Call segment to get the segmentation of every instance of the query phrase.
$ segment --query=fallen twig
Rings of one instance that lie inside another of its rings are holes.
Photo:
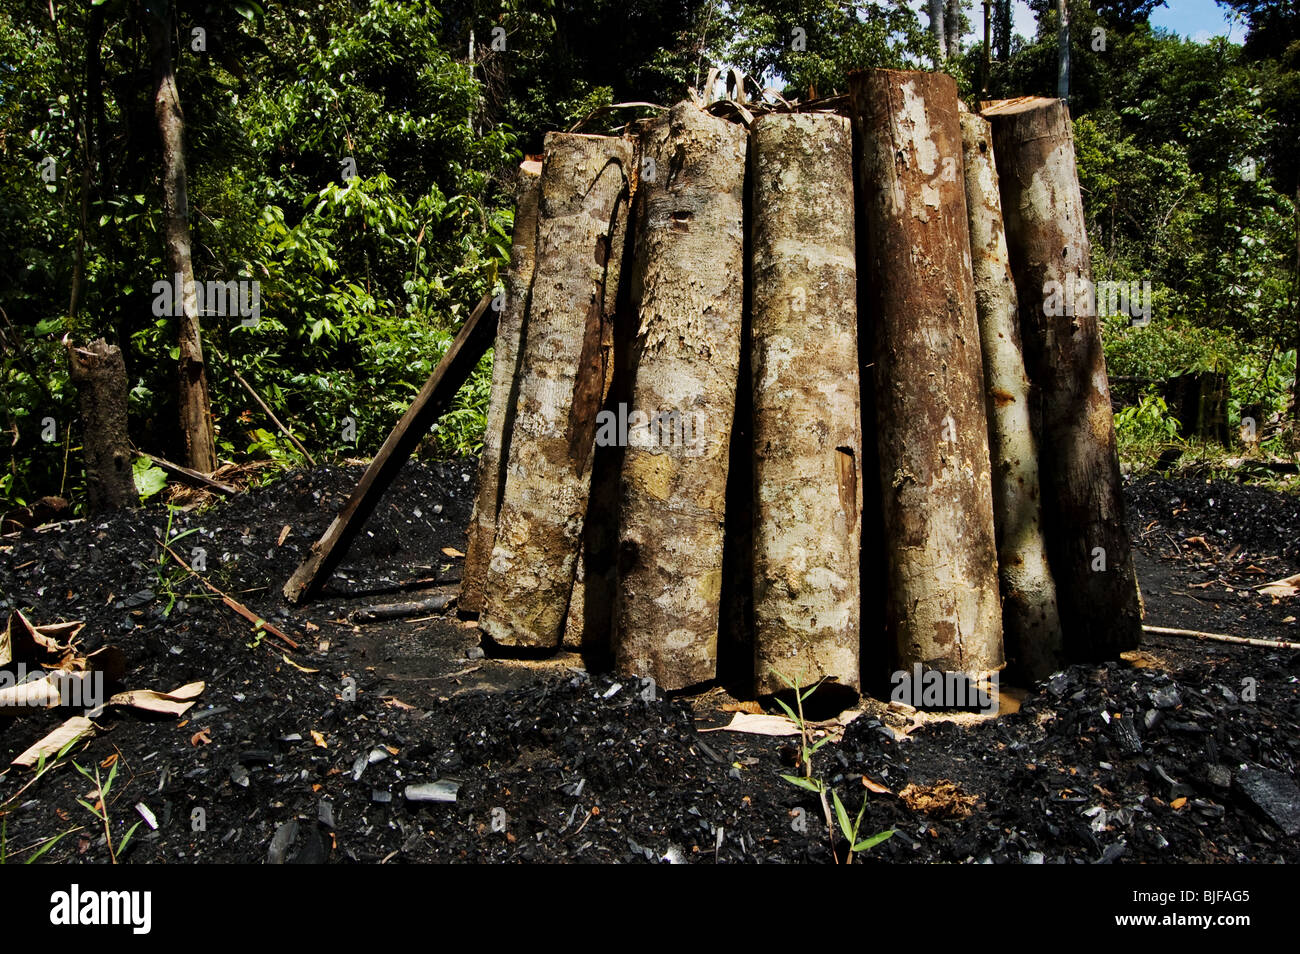
[[[209,590],[220,597],[227,606],[258,627],[281,640],[295,650],[300,650],[300,645],[268,621],[258,616],[241,603],[208,581],[188,565],[185,560],[160,539],[155,538],[159,545],[203,585]]]
[[[422,600],[414,601],[372,605],[355,610],[351,615],[351,620],[355,623],[364,623],[412,617],[429,610],[444,610],[456,599],[456,590],[437,594]]]
[[[238,493],[238,489],[230,485],[222,483],[192,469],[172,462],[145,451],[140,451],[137,447],[136,452],[147,458],[162,469],[183,482],[204,489],[212,490],[225,495],[232,495]]]
[[[1300,650],[1300,643],[1278,640],[1273,640],[1243,637],[1183,629],[1143,625],[1143,631],[1155,634],[1193,638],[1229,643],[1248,645],[1266,648],[1272,648]]]

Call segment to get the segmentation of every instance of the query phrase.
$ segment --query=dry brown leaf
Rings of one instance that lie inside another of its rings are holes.
[[[290,525],[284,525],[279,534],[277,541],[277,547],[282,545],[289,534],[291,529]]]
[[[196,746],[201,743],[204,744],[211,744],[212,740],[210,736],[211,731],[211,727],[206,727],[193,734],[190,741],[192,746]]]
[[[308,632],[315,632],[319,631],[319,626],[310,621],[304,621],[304,629]]]
[[[739,711],[734,713],[732,721],[725,726],[699,729],[700,732],[719,731],[729,731],[768,736],[786,736],[799,734],[798,728],[786,715],[754,714]]]
[[[116,694],[108,699],[108,704],[113,705],[127,706],[155,713],[177,716],[184,714],[195,704],[194,700],[207,688],[202,680],[181,686],[167,694],[148,689],[132,690]]]
[[[315,744],[319,747],[324,748],[328,748],[325,738],[322,733],[316,730],[311,730],[311,735]]]
[[[466,555],[453,547],[444,547],[440,550],[444,555],[455,558],[462,558]]]
[[[1170,807],[1176,810],[1181,810],[1188,801],[1187,797],[1180,797],[1175,799],[1170,803]]]
[[[722,712],[743,712],[753,714],[762,714],[763,710],[759,703],[753,700],[727,704],[720,707]]]
[[[19,755],[13,760],[12,764],[24,767],[32,767],[38,763],[42,755],[48,758],[55,755],[69,743],[93,733],[95,728],[91,720],[83,716],[76,716],[69,719]]]
[[[1300,573],[1289,577],[1273,581],[1255,588],[1258,592],[1275,597],[1292,597],[1300,593]]]
[[[111,767],[119,758],[119,753],[115,752],[111,754],[100,763],[100,767],[106,769]]]
[[[870,791],[877,794],[892,794],[892,791],[886,786],[871,779],[866,776],[862,776],[861,780],[864,787]]]

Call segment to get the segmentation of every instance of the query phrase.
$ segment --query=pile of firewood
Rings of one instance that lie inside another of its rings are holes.
[[[720,634],[752,648],[754,691],[777,692],[788,678],[827,681],[852,690],[892,669],[926,668],[982,675],[1009,665],[1036,678],[1068,659],[1111,659],[1139,641],[1140,604],[1124,522],[1106,373],[1095,315],[1044,313],[1044,290],[1091,278],[1069,115],[1059,100],[1029,99],[990,103],[977,115],[960,105],[953,79],[942,74],[877,70],[853,75],[845,106],[725,118],[687,101],[614,137],[550,134],[541,163],[524,164],[506,292],[500,299],[491,405],[460,602],[501,647],[606,649],[619,669],[675,690],[715,678]]]

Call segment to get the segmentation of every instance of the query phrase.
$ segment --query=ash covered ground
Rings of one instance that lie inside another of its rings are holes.
[[[474,462],[409,463],[364,531],[330,593],[303,607],[287,607],[279,589],[355,485],[362,467],[320,467],[174,516],[171,536],[199,527],[177,550],[205,549],[207,578],[301,643],[297,653],[262,635],[158,554],[169,516],[162,506],[0,538],[0,611],[22,610],[35,625],[82,619],[79,651],[114,645],[126,655],[122,687],[167,691],[200,679],[207,685],[196,706],[177,719],[112,706],[95,720],[98,731],[32,784],[32,770],[12,767],[0,774],[7,853],[16,862],[52,836],[67,833],[41,861],[108,863],[103,827],[78,801],[93,787],[68,764],[119,766],[107,803],[115,842],[148,811],[158,825],[141,824],[120,857],[123,862],[407,863],[437,861],[830,862],[831,850],[817,797],[780,779],[796,770],[792,739],[713,731],[746,704],[722,688],[664,699],[633,680],[585,671],[579,656],[516,660],[485,658],[477,629],[451,612],[361,626],[349,619],[357,607],[419,596],[402,581],[455,582],[461,561],[443,548],[462,549],[473,491]],[[1016,694],[993,721],[937,721],[872,702],[813,763],[854,814],[866,797],[863,834],[894,828],[896,836],[858,857],[865,862],[1293,862],[1299,860],[1300,652],[1153,635],[1123,662],[1070,668]],[[1149,624],[1297,641],[1300,599],[1263,597],[1251,588],[1300,570],[1300,499],[1248,486],[1150,478],[1125,486]],[[76,711],[51,708],[0,718],[0,765],[9,761]]]

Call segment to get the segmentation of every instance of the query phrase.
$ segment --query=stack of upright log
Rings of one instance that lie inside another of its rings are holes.
[[[1091,277],[1068,114],[1059,101],[1034,99],[990,105],[981,117],[963,110],[953,80],[940,74],[875,70],[851,76],[849,117],[831,111],[763,114],[747,128],[683,102],[623,137],[548,136],[542,168],[524,171],[496,349],[492,402],[460,601],[499,646],[606,648],[618,669],[676,690],[716,678],[724,587],[744,586],[752,615],[753,690],[761,695],[822,680],[850,692],[879,681],[883,639],[892,668],[926,667],[981,676],[1009,665],[1037,679],[1069,659],[1111,658],[1136,644],[1141,614],[1123,517],[1104,365],[1095,317],[1044,315],[1044,283]],[[724,533],[740,506],[752,508],[738,573]],[[603,410],[619,419],[617,448],[596,439]],[[675,415],[692,425],[686,443],[654,432]],[[753,485],[741,494],[727,480],[737,452]]]

